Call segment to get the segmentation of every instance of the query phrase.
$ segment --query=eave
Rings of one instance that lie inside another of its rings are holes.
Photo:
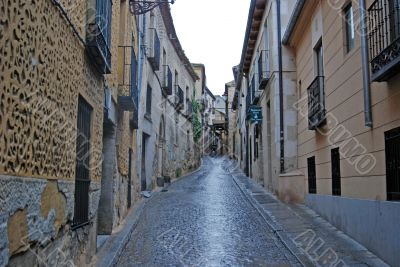
[[[263,16],[266,6],[267,0],[252,0],[250,6],[245,36],[243,46],[241,58],[241,62],[239,66],[239,70],[237,80],[237,90],[240,88],[243,74],[247,74],[249,71],[253,55],[256,48],[255,46],[262,27],[261,23],[262,23]]]

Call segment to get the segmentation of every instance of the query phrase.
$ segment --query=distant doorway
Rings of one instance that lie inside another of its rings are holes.
[[[141,191],[146,191],[147,189],[147,179],[146,174],[147,176],[146,163],[146,152],[148,144],[149,135],[143,133],[142,140],[142,148],[141,167]]]

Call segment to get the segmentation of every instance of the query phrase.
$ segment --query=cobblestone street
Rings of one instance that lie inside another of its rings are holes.
[[[122,253],[117,266],[238,266],[242,265],[251,266],[300,266],[295,257],[285,247],[274,234],[272,230],[253,206],[246,199],[229,174],[223,170],[223,158],[205,158],[201,170],[174,183],[169,187],[167,192],[156,194],[148,201],[130,240]]]

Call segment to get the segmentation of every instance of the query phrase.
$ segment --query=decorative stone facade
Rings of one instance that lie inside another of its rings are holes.
[[[144,34],[143,39],[139,41],[145,44],[141,53],[146,56],[140,67],[143,71],[139,78],[141,80],[139,120],[137,164],[138,175],[141,179],[142,190],[150,190],[156,187],[156,177],[166,177],[176,178],[197,168],[200,163],[200,157],[197,146],[194,142],[193,137],[192,110],[191,104],[194,99],[195,82],[198,78],[182,49],[175,31],[169,7],[164,5],[140,17],[139,23]],[[154,30],[159,38],[159,56],[156,60],[160,65],[158,69],[154,67],[154,59],[151,51],[154,47]],[[166,77],[165,65],[170,69],[172,81],[171,94],[167,94],[163,84]],[[180,97],[182,103],[177,107]],[[152,108],[145,109],[149,104]],[[183,95],[179,96],[179,89]]]
[[[131,38],[132,33],[136,34],[135,18],[129,14],[126,0],[121,8],[119,0],[113,0],[112,33],[110,50],[112,54],[112,74],[103,77],[95,68],[85,49],[87,1],[48,0],[28,1],[0,1],[0,266],[32,266],[44,263],[53,266],[89,263],[96,250],[97,218],[102,184],[103,144],[105,88],[111,89],[114,108],[116,112],[116,167],[113,192],[119,199],[114,202],[113,227],[117,226],[127,213],[127,203],[128,150],[135,150],[134,133],[129,126],[130,113],[118,110],[118,94],[128,94],[119,87],[118,58],[119,45],[130,45],[138,49]],[[71,229],[74,218],[78,100],[81,95],[93,109],[91,114],[89,162],[90,178],[88,213],[89,224],[76,230]],[[132,199],[138,199],[137,178],[132,177]],[[126,25],[122,29],[120,22],[120,15],[126,16]],[[121,35],[130,36],[124,40]]]

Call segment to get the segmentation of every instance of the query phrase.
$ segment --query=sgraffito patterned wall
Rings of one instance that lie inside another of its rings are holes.
[[[23,0],[0,0],[0,174],[4,174],[54,179],[74,179],[75,173],[75,149],[76,144],[75,135],[78,97],[81,93],[93,108],[92,125],[92,133],[91,176],[92,180],[100,180],[101,165],[95,163],[101,161],[103,108],[103,87],[101,76],[95,72],[89,64],[84,51],[84,47],[73,33],[58,9],[50,0],[27,1]],[[81,14],[86,5],[78,5],[77,14]]]

